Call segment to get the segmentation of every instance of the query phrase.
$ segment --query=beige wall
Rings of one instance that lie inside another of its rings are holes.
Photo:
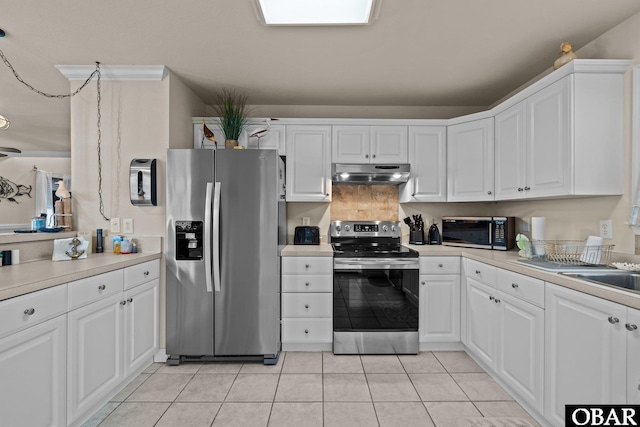
[[[190,117],[204,115],[205,107],[201,100],[174,75],[170,74],[161,81],[102,81],[102,179],[104,210],[106,217],[132,218],[134,222],[134,236],[165,236],[165,193],[166,149],[171,148],[192,148],[193,131]],[[89,85],[78,95],[71,100],[71,124],[72,174],[74,197],[75,227],[79,230],[109,229],[109,223],[102,218],[99,212],[97,160],[96,100],[95,85]],[[129,165],[133,158],[157,158],[157,206],[134,206],[130,203],[129,186]],[[160,298],[160,347],[165,348],[165,280],[162,272]],[[160,268],[164,271],[164,259]]]
[[[32,189],[30,193],[31,197],[24,195],[15,198],[18,204],[5,199],[0,199],[0,226],[8,224],[24,226],[28,224],[30,227],[31,218],[35,215],[36,175],[32,167],[36,166],[40,169],[54,173],[65,174],[69,174],[71,170],[71,158],[24,157],[8,157],[4,158],[0,158],[0,175],[16,184],[31,186]]]

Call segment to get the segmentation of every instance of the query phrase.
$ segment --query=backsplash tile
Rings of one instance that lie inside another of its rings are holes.
[[[387,185],[346,185],[342,184],[338,185],[334,184],[332,190],[331,215],[330,213],[331,221],[340,220],[378,220],[397,221],[399,217],[399,210],[398,187]]]

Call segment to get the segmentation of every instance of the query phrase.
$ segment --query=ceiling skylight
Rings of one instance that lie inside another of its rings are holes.
[[[257,0],[265,25],[361,25],[371,23],[376,0]]]

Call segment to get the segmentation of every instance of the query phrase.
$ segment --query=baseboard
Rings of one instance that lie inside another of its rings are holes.
[[[165,349],[160,348],[154,355],[153,358],[153,362],[156,363],[166,363],[168,356]]]
[[[464,350],[464,345],[460,342],[440,342],[436,343],[426,342],[420,342],[420,351],[459,351]]]
[[[324,343],[312,343],[305,342],[301,343],[282,343],[282,351],[332,351],[333,347],[332,342]]]

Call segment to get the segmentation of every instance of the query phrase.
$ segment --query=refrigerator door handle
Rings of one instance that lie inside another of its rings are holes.
[[[212,285],[212,277],[211,258],[209,255],[209,251],[211,247],[211,231],[212,209],[211,210],[212,202],[212,195],[213,183],[208,181],[206,185],[205,206],[204,237],[204,247],[203,256],[205,263],[205,279],[207,292],[213,292]]]
[[[220,199],[221,183],[216,181],[214,189],[213,212],[213,272],[214,290],[219,293],[221,289],[220,278],[220,255],[219,251],[220,247]]]

